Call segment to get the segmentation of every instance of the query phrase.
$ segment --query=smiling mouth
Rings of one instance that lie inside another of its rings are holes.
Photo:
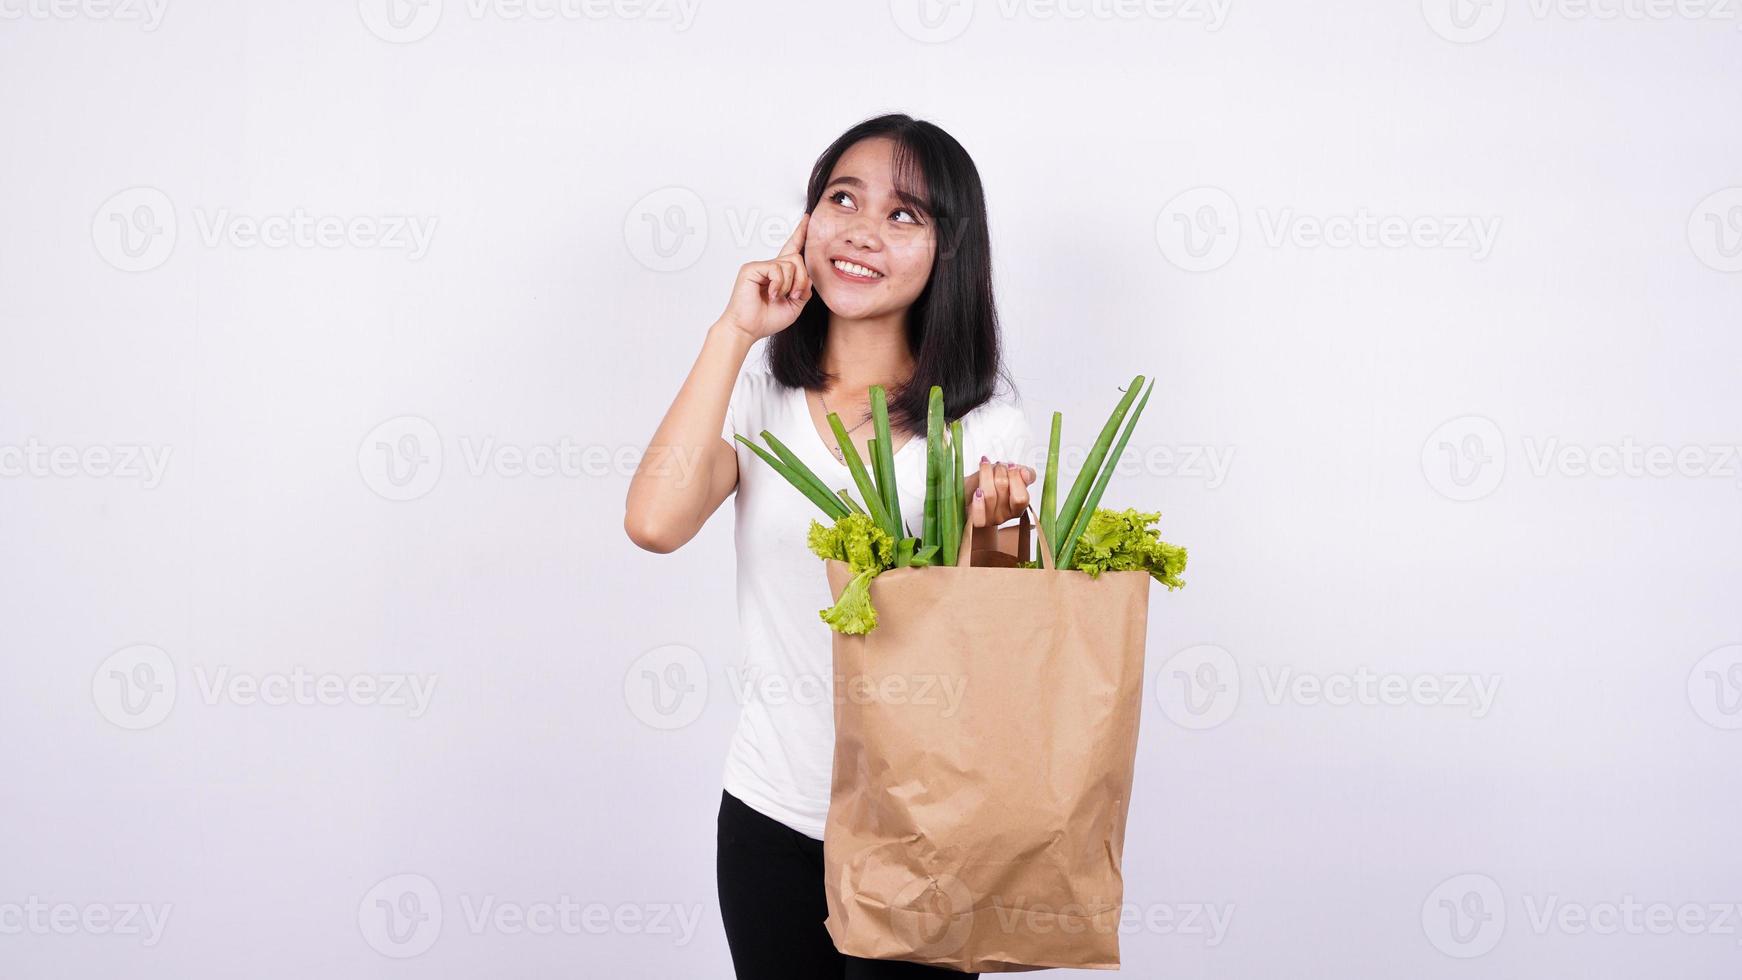
[[[830,263],[843,277],[853,281],[871,282],[883,278],[883,274],[864,266],[841,259],[835,259]]]

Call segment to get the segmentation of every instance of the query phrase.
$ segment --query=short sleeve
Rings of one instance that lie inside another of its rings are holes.
[[[721,435],[722,440],[736,447],[734,434],[743,431],[742,416],[745,398],[744,393],[746,384],[747,372],[741,371],[735,380],[724,419]]]

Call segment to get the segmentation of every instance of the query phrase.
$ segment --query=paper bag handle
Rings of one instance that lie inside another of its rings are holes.
[[[1051,550],[1044,533],[1036,533],[1031,507],[1026,507],[1020,516],[1017,561],[1022,562],[1029,560],[1029,545],[1031,534],[1038,547],[1040,567],[1051,571],[1055,566]],[[963,536],[958,551],[957,568],[971,567],[972,542],[974,527],[965,520]]]

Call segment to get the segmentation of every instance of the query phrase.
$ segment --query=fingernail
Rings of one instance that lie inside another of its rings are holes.
[[[983,454],[980,461],[983,464],[989,462],[989,458]]]
[[[974,495],[975,499],[979,499],[983,497],[983,490],[977,488]]]

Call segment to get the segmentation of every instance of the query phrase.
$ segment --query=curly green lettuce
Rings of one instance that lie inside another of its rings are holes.
[[[844,589],[834,606],[819,611],[819,617],[835,631],[850,635],[865,635],[877,626],[877,614],[870,597],[869,588],[870,579],[877,575],[877,570],[869,569],[854,576]]]
[[[1094,577],[1103,571],[1145,570],[1170,590],[1182,588],[1186,583],[1180,578],[1187,561],[1187,549],[1161,540],[1159,529],[1154,526],[1162,516],[1157,512],[1141,512],[1131,509],[1120,511],[1097,509],[1091,516],[1077,543],[1072,562],[1073,567]]]
[[[869,585],[871,579],[895,563],[896,541],[866,514],[851,513],[838,519],[831,527],[813,519],[808,534],[809,547],[819,558],[843,561],[856,573],[832,608],[819,610],[819,617],[837,632],[861,636],[877,626],[876,612],[870,600]]]

